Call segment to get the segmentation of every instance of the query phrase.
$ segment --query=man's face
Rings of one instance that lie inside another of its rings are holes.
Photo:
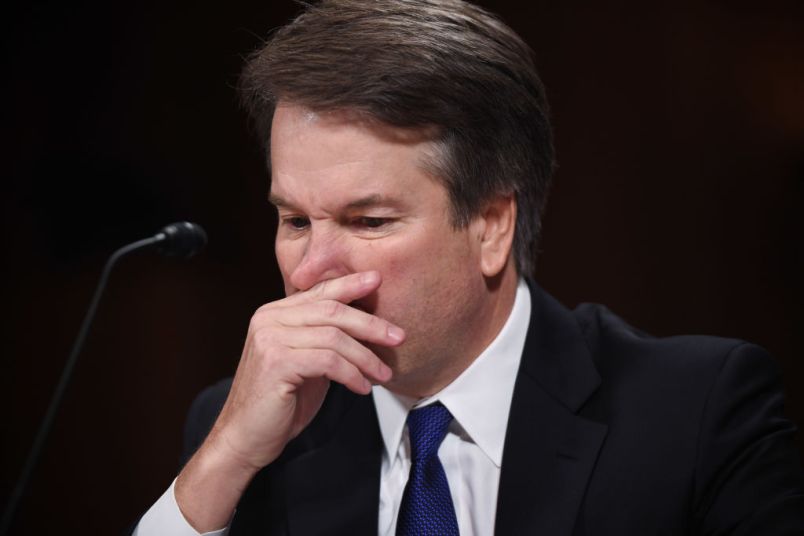
[[[450,222],[450,205],[445,187],[425,171],[424,161],[434,148],[418,133],[368,122],[349,112],[314,113],[299,106],[279,103],[273,120],[271,144],[272,179],[271,196],[279,211],[276,252],[287,295],[308,289],[318,282],[357,272],[377,269],[383,278],[379,289],[356,305],[405,329],[406,340],[398,349],[371,347],[395,372],[389,387],[415,384],[465,358],[466,352],[480,352],[472,334],[482,320],[485,281],[480,268],[480,250],[475,223],[455,230]]]

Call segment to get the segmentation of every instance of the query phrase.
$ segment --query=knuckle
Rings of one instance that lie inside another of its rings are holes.
[[[361,360],[361,364],[365,365],[369,364],[375,360],[380,359],[372,351],[364,346],[360,345],[359,350],[358,356]]]
[[[338,369],[339,362],[340,358],[336,352],[332,350],[321,350],[321,359],[323,367],[328,371],[334,371]]]
[[[369,315],[368,320],[368,327],[373,331],[379,331],[387,329],[387,322],[374,315]]]
[[[366,337],[372,340],[383,340],[387,331],[388,327],[387,321],[372,315],[367,315],[364,321],[363,328]]]
[[[322,335],[325,343],[329,345],[334,346],[340,343],[342,336],[342,332],[337,328],[329,326],[322,327],[323,332]]]
[[[253,332],[257,331],[261,325],[262,321],[263,314],[260,307],[260,309],[257,309],[251,317],[249,323],[249,330]]]
[[[328,300],[323,302],[321,301],[324,315],[329,318],[336,318],[342,315],[344,305],[338,301],[332,300]]]
[[[256,309],[256,310],[251,317],[249,327],[254,329],[258,329],[262,326],[267,323],[270,317],[274,313],[273,309],[272,304],[265,304]]]

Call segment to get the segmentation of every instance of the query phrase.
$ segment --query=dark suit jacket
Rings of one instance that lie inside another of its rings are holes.
[[[498,535],[533,534],[540,536],[722,534],[804,534],[804,491],[798,454],[792,442],[795,427],[782,416],[782,392],[775,364],[761,348],[740,341],[698,336],[655,339],[636,331],[602,306],[583,305],[571,312],[531,283],[533,303],[530,326],[515,387],[504,450],[495,530]],[[299,535],[332,534],[376,534],[382,442],[372,397],[356,395],[333,383],[323,407],[310,426],[286,448],[282,456],[253,480],[238,508],[230,534]],[[202,441],[224,401],[231,382],[225,380],[201,394],[192,407],[186,430],[186,452],[191,453]]]

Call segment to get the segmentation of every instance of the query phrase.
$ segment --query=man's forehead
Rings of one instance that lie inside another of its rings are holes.
[[[314,109],[301,104],[285,100],[280,100],[275,108],[272,120],[272,131],[276,128],[278,123],[286,123],[293,128],[301,128],[312,125],[318,125],[326,127],[339,127],[348,126],[366,130],[378,138],[391,142],[401,144],[417,144],[438,139],[441,129],[434,125],[400,126],[386,123],[365,110],[350,108]]]
[[[305,122],[328,121],[345,121],[352,122],[369,121],[370,117],[366,114],[351,108],[335,108],[331,109],[315,108],[310,107],[303,104],[287,100],[280,100],[275,107],[274,116],[274,120],[285,115],[292,115]]]

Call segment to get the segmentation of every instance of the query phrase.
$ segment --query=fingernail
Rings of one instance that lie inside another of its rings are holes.
[[[361,282],[364,284],[373,284],[377,282],[379,275],[375,270],[370,272],[366,272],[361,275]]]
[[[396,342],[400,342],[404,339],[405,333],[401,328],[391,325],[387,328],[387,333],[389,337]]]

